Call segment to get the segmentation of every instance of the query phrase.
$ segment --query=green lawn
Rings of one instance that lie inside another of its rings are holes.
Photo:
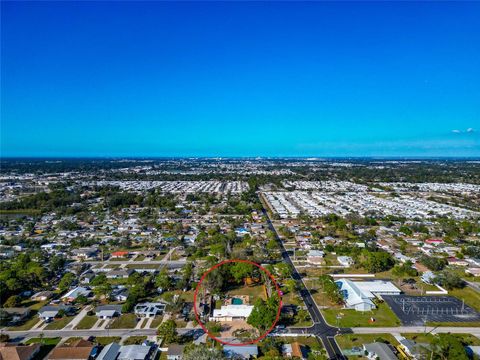
[[[56,319],[52,322],[48,324],[45,328],[45,330],[57,330],[62,329],[68,324],[72,321],[75,316],[65,316],[59,319]]]
[[[32,338],[28,340],[24,343],[29,344],[37,343],[47,345],[56,345],[60,342],[61,338],[60,337],[48,338],[42,338],[38,337],[36,338]]]
[[[13,326],[8,328],[8,330],[17,331],[22,331],[29,330],[36,324],[41,320],[36,316],[35,316],[23,323],[17,326]]]
[[[297,292],[291,292],[284,294],[282,297],[282,303],[285,304],[290,304],[300,306],[300,305],[304,305],[303,301],[300,296]]]
[[[124,340],[123,345],[139,345],[148,338],[146,337],[148,336],[131,336]]]
[[[234,295],[248,295],[250,298],[250,303],[253,303],[256,299],[260,297],[260,298],[265,299],[265,295],[264,293],[263,286],[258,285],[256,286],[245,286],[231,290],[227,292],[227,295],[233,296]]]
[[[123,314],[112,322],[109,327],[111,329],[130,329],[135,327],[137,323],[137,319],[135,315],[136,314]]]
[[[398,326],[400,325],[400,321],[386,303],[382,302],[377,303],[377,309],[365,312],[358,311],[351,309],[323,309],[321,310],[327,322],[334,326],[337,325],[337,321],[336,317],[339,313],[341,317],[338,321],[338,325],[341,327],[377,327]],[[376,321],[372,323],[369,320],[373,317]]]
[[[142,261],[146,258],[145,257],[144,255],[139,255],[133,259],[135,260],[133,261]]]
[[[449,295],[453,296],[465,301],[465,303],[478,311],[480,311],[480,293],[468,287],[466,287],[462,289],[456,289],[449,291]]]
[[[150,326],[150,328],[157,328],[161,323],[163,319],[163,316],[156,316],[152,322]]]
[[[375,342],[375,340],[379,340],[382,339],[387,341],[391,344],[395,346],[399,344],[397,340],[390,334],[345,334],[343,335],[339,335],[335,337],[336,340],[341,349],[345,350],[346,349],[350,349],[353,347],[361,347],[365,344]]]
[[[299,342],[301,344],[307,346],[312,350],[316,350],[318,351],[324,348],[316,337],[310,337],[300,336],[298,337],[289,337],[281,338],[282,342],[287,343]]]
[[[94,341],[94,343],[104,346],[109,344],[113,342],[120,342],[121,338],[122,337],[118,337],[112,336],[114,337],[96,337]]]
[[[439,327],[437,326],[444,327],[480,327],[480,322],[426,322],[427,326],[432,326]]]
[[[87,315],[82,319],[76,327],[76,329],[91,329],[98,319],[97,317],[93,315],[94,316]]]
[[[431,343],[436,336],[429,333],[425,334],[423,333],[405,333],[401,335],[408,339],[413,340],[418,343]],[[480,339],[471,334],[450,334],[456,337],[465,345],[471,345],[476,346],[480,345]]]

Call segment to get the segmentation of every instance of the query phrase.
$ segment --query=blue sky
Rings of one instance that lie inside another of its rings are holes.
[[[480,156],[480,3],[441,2],[313,3],[271,3],[51,2],[1,2],[1,156]]]

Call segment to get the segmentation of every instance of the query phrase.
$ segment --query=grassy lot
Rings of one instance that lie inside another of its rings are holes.
[[[158,297],[159,300],[161,300],[169,302],[173,301],[173,295],[177,295],[186,302],[193,302],[194,294],[194,290],[190,290],[185,292],[182,290],[172,290],[174,291],[169,291],[165,292]]]
[[[323,347],[316,337],[304,337],[301,336],[297,337],[289,337],[281,338],[282,342],[287,343],[299,342],[299,343],[309,347],[312,350],[319,350],[323,349]]]
[[[294,292],[290,292],[285,294],[282,296],[282,303],[285,304],[291,304],[299,306],[303,305],[303,302],[301,298],[298,293]]]
[[[330,253],[328,254],[326,254],[325,258],[324,256],[325,265],[332,265],[336,266],[340,264],[338,263],[337,259],[337,255],[334,255]]]
[[[422,333],[406,333],[401,335],[408,339],[414,340],[415,342],[422,343],[431,343],[435,337],[435,336],[429,333],[426,334]],[[480,345],[480,339],[470,334],[450,334],[458,338],[459,341],[466,345],[471,345],[476,346]]]
[[[258,285],[256,286],[246,286],[231,290],[226,293],[231,296],[236,295],[248,295],[250,298],[250,303],[253,303],[256,299],[260,297],[260,298],[265,299],[265,296],[263,286]]]
[[[124,345],[139,345],[148,338],[146,337],[148,336],[133,336],[126,338],[123,344]]]
[[[311,320],[312,319],[307,319],[309,320],[296,322],[291,326],[296,327],[308,327],[313,325],[313,324]]]
[[[8,328],[8,330],[17,331],[22,331],[29,330],[36,324],[41,320],[36,316],[35,316],[23,323],[17,326],[13,326]]]
[[[98,319],[97,317],[93,315],[94,316],[87,315],[82,319],[76,327],[76,329],[91,329]]]
[[[332,325],[336,325],[337,321],[336,317],[339,314],[343,314],[341,319],[337,320],[340,327],[366,327],[370,326],[375,327],[400,326],[400,321],[386,303],[382,302],[377,304],[377,309],[372,311],[362,312],[351,309],[321,309],[325,317],[326,321]],[[370,324],[369,320],[372,316],[376,321]]]
[[[142,261],[146,258],[145,257],[144,255],[139,255],[133,259],[135,260],[133,261]]]
[[[187,323],[187,322],[182,319],[176,319],[174,320],[177,326],[177,328],[182,328],[186,327]]]
[[[480,322],[426,322],[427,326],[433,326],[452,327],[480,327]]]
[[[122,337],[118,337],[112,336],[114,337],[96,337],[94,341],[94,343],[104,346],[109,344],[113,342],[120,342],[121,338]]]
[[[456,289],[449,291],[449,295],[453,296],[465,301],[465,303],[478,311],[480,311],[480,293],[468,287],[466,287],[462,289]]]
[[[336,340],[341,349],[350,349],[353,347],[360,347],[364,344],[375,342],[375,340],[379,340],[382,339],[386,341],[395,346],[399,344],[397,340],[390,334],[346,334],[342,335],[339,335],[335,337]]]
[[[137,318],[136,318],[135,314],[123,314],[112,322],[109,327],[111,329],[130,329],[135,327],[137,322]]]
[[[62,329],[68,324],[72,321],[75,316],[65,316],[61,318],[57,320],[57,319],[50,323],[46,326],[45,330],[57,330]]]
[[[150,326],[150,328],[157,328],[161,323],[163,319],[163,316],[156,316],[152,322]]]

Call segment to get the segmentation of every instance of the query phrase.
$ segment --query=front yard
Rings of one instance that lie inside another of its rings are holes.
[[[98,319],[96,316],[92,315],[93,316],[87,315],[82,319],[76,327],[76,329],[91,329]]]
[[[12,326],[8,328],[8,330],[15,331],[22,331],[29,330],[41,320],[36,316],[35,316],[21,324],[16,326]]]
[[[135,327],[137,323],[137,317],[133,314],[122,314],[121,316],[116,318],[110,325],[109,328],[112,329],[130,329]]]
[[[52,322],[48,324],[45,328],[45,330],[57,330],[62,329],[72,321],[75,316],[65,316],[59,319],[56,319]]]
[[[395,346],[399,345],[398,341],[390,334],[346,334],[342,335],[339,335],[335,337],[338,344],[342,350],[350,349],[354,347],[361,347],[365,344],[371,343],[377,341],[377,342],[381,340],[386,341]]]
[[[338,326],[343,327],[381,327],[398,326],[400,325],[400,321],[385,302],[379,302],[376,309],[372,311],[363,312],[350,309],[323,309],[321,310],[327,322],[335,327],[338,321]],[[373,322],[369,321],[372,317],[376,320]],[[339,319],[337,320],[337,315],[339,315]]]

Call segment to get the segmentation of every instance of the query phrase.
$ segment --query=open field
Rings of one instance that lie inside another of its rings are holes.
[[[323,309],[321,310],[325,317],[326,321],[333,326],[337,326],[337,315],[341,316],[338,320],[338,326],[343,327],[377,327],[398,326],[400,325],[400,321],[384,301],[377,304],[377,309],[372,311],[362,312],[351,309]],[[370,318],[374,318],[375,322],[370,322]]]

